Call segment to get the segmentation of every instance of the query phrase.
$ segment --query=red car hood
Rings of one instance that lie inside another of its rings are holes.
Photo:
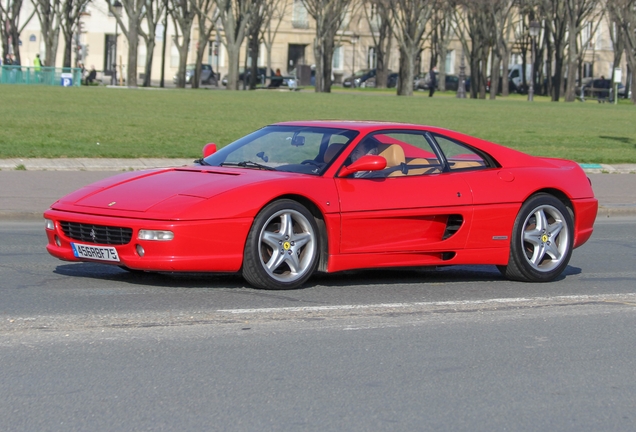
[[[193,197],[203,199],[207,199],[252,181],[251,176],[236,171],[224,169],[176,168],[171,169],[120,175],[91,185],[67,196],[60,200],[60,204],[70,204],[76,207],[83,207],[96,209],[107,209],[113,211],[123,211],[144,212],[165,201],[175,197]]]

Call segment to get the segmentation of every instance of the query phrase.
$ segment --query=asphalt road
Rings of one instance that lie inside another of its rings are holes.
[[[36,219],[41,220],[42,213],[56,200],[66,194],[88,184],[116,174],[112,171],[28,171],[0,170],[0,220],[13,220]],[[601,174],[589,173],[595,194],[599,201],[600,206],[599,215],[604,216],[636,215],[636,174]],[[162,166],[158,160],[153,160],[155,166]],[[163,161],[164,164],[170,165],[175,161]],[[636,165],[632,168],[636,172]]]
[[[305,289],[285,292],[254,291],[236,276],[210,276],[136,275],[98,264],[64,263],[46,255],[42,223],[0,221],[0,410],[1,430],[113,430],[332,431],[403,430],[634,430],[636,395],[636,288],[636,218],[599,218],[593,238],[575,253],[562,279],[546,284],[514,283],[504,280],[493,266],[448,267],[440,270],[364,271],[314,277]]]

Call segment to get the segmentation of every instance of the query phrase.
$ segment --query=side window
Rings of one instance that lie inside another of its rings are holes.
[[[485,168],[490,166],[489,165],[486,160],[472,149],[448,138],[437,135],[436,134],[435,139],[438,144],[448,163],[450,171]]]
[[[396,132],[379,133],[374,136],[377,140],[386,145],[397,145],[401,147],[404,155],[403,166],[401,171],[402,175],[411,176],[439,173],[442,169],[442,165],[437,155],[429,142],[423,133],[406,131]]]

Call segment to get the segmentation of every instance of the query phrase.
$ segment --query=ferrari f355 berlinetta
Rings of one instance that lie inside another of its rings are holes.
[[[292,289],[302,286],[316,271],[329,272],[366,268],[440,266],[463,264],[496,265],[506,278],[521,281],[544,282],[556,279],[567,266],[573,250],[586,242],[592,233],[598,206],[590,182],[579,165],[571,161],[531,156],[496,144],[445,129],[409,124],[356,121],[295,121],[266,126],[222,148],[209,144],[204,147],[204,157],[189,166],[124,173],[85,187],[58,200],[44,213],[49,253],[62,260],[98,262],[138,271],[163,272],[240,272],[253,287],[269,289]]]

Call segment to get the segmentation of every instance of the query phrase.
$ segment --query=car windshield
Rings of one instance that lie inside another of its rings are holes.
[[[204,159],[202,163],[206,165],[217,166],[229,166],[250,169],[259,169],[301,173],[315,175],[321,175],[335,158],[331,154],[336,149],[338,153],[344,149],[345,145],[358,135],[358,131],[330,128],[299,126],[279,126],[275,125],[265,127],[230,144]],[[328,148],[335,143],[329,158],[324,158]]]

